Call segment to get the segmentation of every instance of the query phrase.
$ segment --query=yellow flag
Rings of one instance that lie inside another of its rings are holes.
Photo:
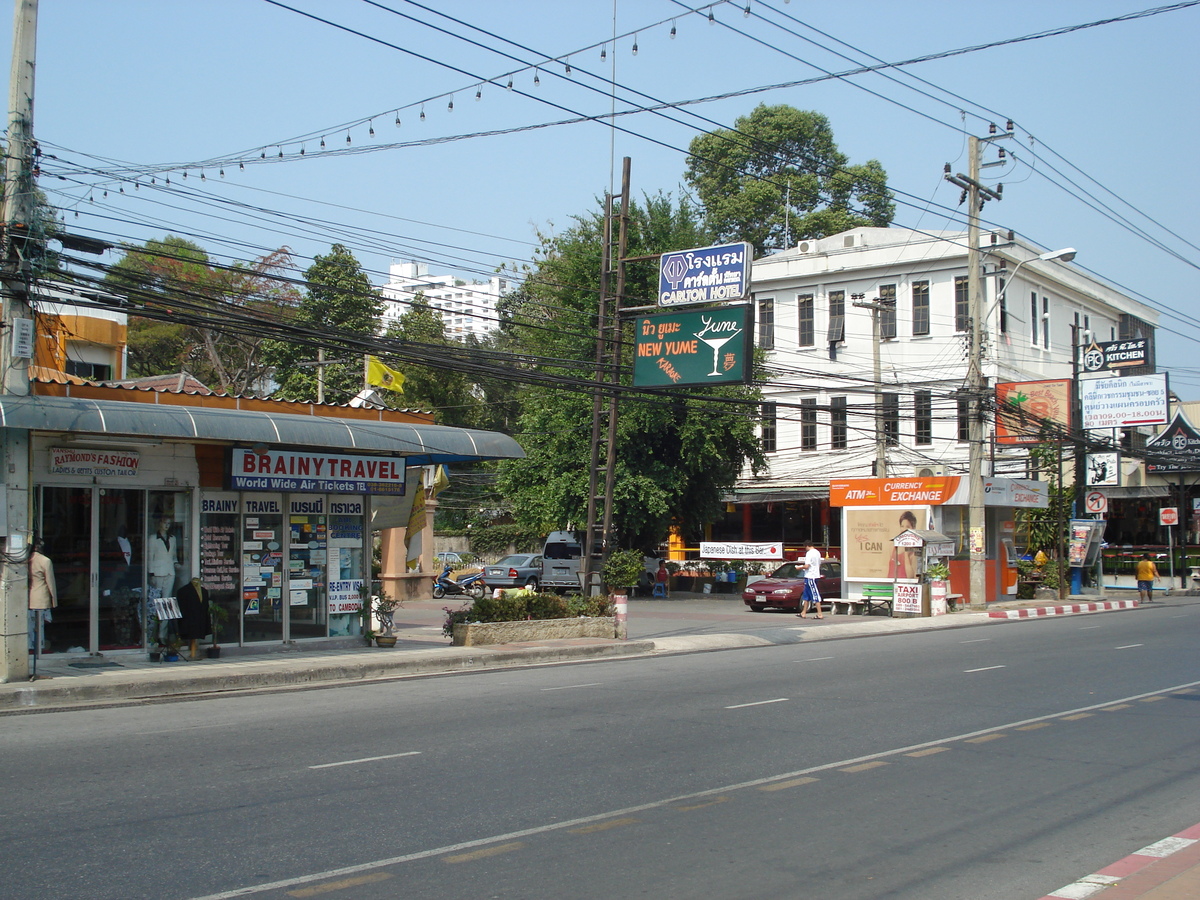
[[[367,380],[369,385],[402,393],[405,376],[400,372],[385,365],[373,356],[369,356],[367,366]]]

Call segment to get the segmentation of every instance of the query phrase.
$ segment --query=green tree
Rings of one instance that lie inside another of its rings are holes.
[[[279,317],[295,304],[298,295],[284,277],[291,264],[291,252],[284,247],[244,264],[216,266],[201,246],[185,239],[171,235],[139,246],[129,246],[104,279],[106,289],[128,297],[132,310],[128,327],[129,375],[145,376],[188,371],[209,386],[235,395],[261,390],[270,367],[262,355],[265,340],[261,329],[248,324],[251,318]]]
[[[819,238],[859,226],[889,226],[895,213],[884,169],[876,159],[853,167],[837,147],[828,119],[820,113],[799,110],[787,105],[757,106],[749,116],[737,119],[733,130],[719,129],[692,139],[685,177],[704,207],[706,223],[717,241],[749,241],[761,252],[786,248],[788,240]]]
[[[292,321],[294,325],[323,332],[322,336],[304,342],[270,341],[266,349],[267,359],[274,365],[274,377],[279,386],[276,395],[283,399],[314,402],[318,397],[317,343],[324,347],[326,363],[323,370],[324,398],[327,402],[346,403],[362,390],[364,366],[362,350],[337,339],[340,334],[359,339],[373,337],[378,333],[383,309],[383,300],[351,251],[341,244],[333,244],[328,255],[318,255],[304,273],[307,288],[296,309]]]
[[[442,368],[433,368],[401,360],[398,367],[405,376],[404,389],[404,402],[406,406],[433,411],[439,424],[472,427],[478,427],[482,414],[482,400],[476,393],[470,377],[462,371]],[[389,326],[384,338],[421,344],[427,350],[441,346],[457,350],[461,346],[446,335],[444,323],[439,313],[430,306],[423,293],[419,292],[409,304],[409,309]]]
[[[760,466],[762,461],[754,426],[758,391],[741,385],[622,397],[619,407],[614,498],[614,531],[619,547],[648,548],[664,539],[671,524],[677,523],[693,535],[720,511],[723,494],[730,490],[744,463]],[[582,216],[558,237],[543,237],[538,259],[519,293],[506,299],[502,312],[503,329],[517,335],[526,352],[543,357],[542,372],[589,379],[594,363],[604,214],[598,212]],[[517,432],[527,458],[500,463],[498,485],[518,524],[544,533],[555,528],[584,526],[586,516],[593,400],[590,392],[538,385],[521,388],[522,407]],[[627,256],[637,256],[702,245],[708,240],[690,206],[660,193],[630,207]],[[647,263],[629,265],[626,306],[646,305],[657,291],[657,267]]]

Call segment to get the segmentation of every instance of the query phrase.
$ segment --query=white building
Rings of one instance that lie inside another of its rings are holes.
[[[499,298],[514,287],[511,279],[494,276],[487,281],[466,282],[451,275],[428,275],[428,265],[418,262],[405,262],[390,265],[389,281],[382,289],[385,305],[382,325],[385,329],[409,310],[408,304],[419,294],[423,294],[430,307],[441,315],[448,336],[461,340],[471,334],[482,336],[496,329],[498,325],[496,306]]]
[[[752,279],[759,347],[769,350],[762,429],[770,467],[757,477],[745,472],[736,487],[736,502],[753,508],[732,509],[721,526],[727,537],[793,541],[834,536],[827,500],[830,477],[869,477],[875,473],[880,426],[888,476],[934,475],[967,472],[967,400],[957,393],[966,386],[969,329],[966,233],[865,227],[806,242],[754,262]],[[1158,313],[1065,261],[1037,259],[1044,252],[1005,233],[983,232],[983,371],[988,383],[1070,378],[1074,334],[1082,344],[1153,335]],[[998,447],[984,474],[1025,475],[1026,453]],[[854,303],[895,303],[880,315],[879,382],[876,387],[872,310]]]

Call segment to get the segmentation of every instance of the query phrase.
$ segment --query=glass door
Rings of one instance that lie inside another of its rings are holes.
[[[308,495],[299,498],[294,495],[290,505],[287,586],[291,638],[323,637],[327,634],[328,606],[326,588],[326,573],[328,565],[328,537],[325,498]]]
[[[41,491],[40,517],[43,552],[50,560],[54,570],[59,604],[53,609],[44,625],[42,653],[88,652],[92,649],[91,632],[93,531],[94,487],[45,487]]]
[[[135,649],[143,646],[144,621],[143,617],[144,537],[144,491],[107,488],[98,488],[97,493],[99,546],[98,550],[99,584],[97,627],[98,649],[102,651],[116,649]]]
[[[249,642],[284,640],[283,575],[284,571],[282,542],[284,523],[281,500],[256,497],[245,501],[242,522],[242,607],[244,626],[244,641]]]

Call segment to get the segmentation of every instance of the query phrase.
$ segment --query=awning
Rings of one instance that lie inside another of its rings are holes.
[[[509,436],[495,432],[436,425],[357,420],[295,414],[35,395],[24,396],[4,395],[0,397],[0,427],[55,432],[149,439],[218,440],[250,445],[258,443],[387,453],[405,456],[407,466],[485,459],[524,458],[524,450]]]
[[[1166,484],[1158,485],[1126,486],[1108,486],[1092,488],[1103,493],[1110,499],[1149,499],[1160,498],[1169,496],[1169,490]]]
[[[782,488],[775,490],[764,490],[757,488],[736,488],[733,494],[726,495],[721,502],[732,503],[755,504],[804,500],[829,499],[829,486],[821,486],[790,488]]]

